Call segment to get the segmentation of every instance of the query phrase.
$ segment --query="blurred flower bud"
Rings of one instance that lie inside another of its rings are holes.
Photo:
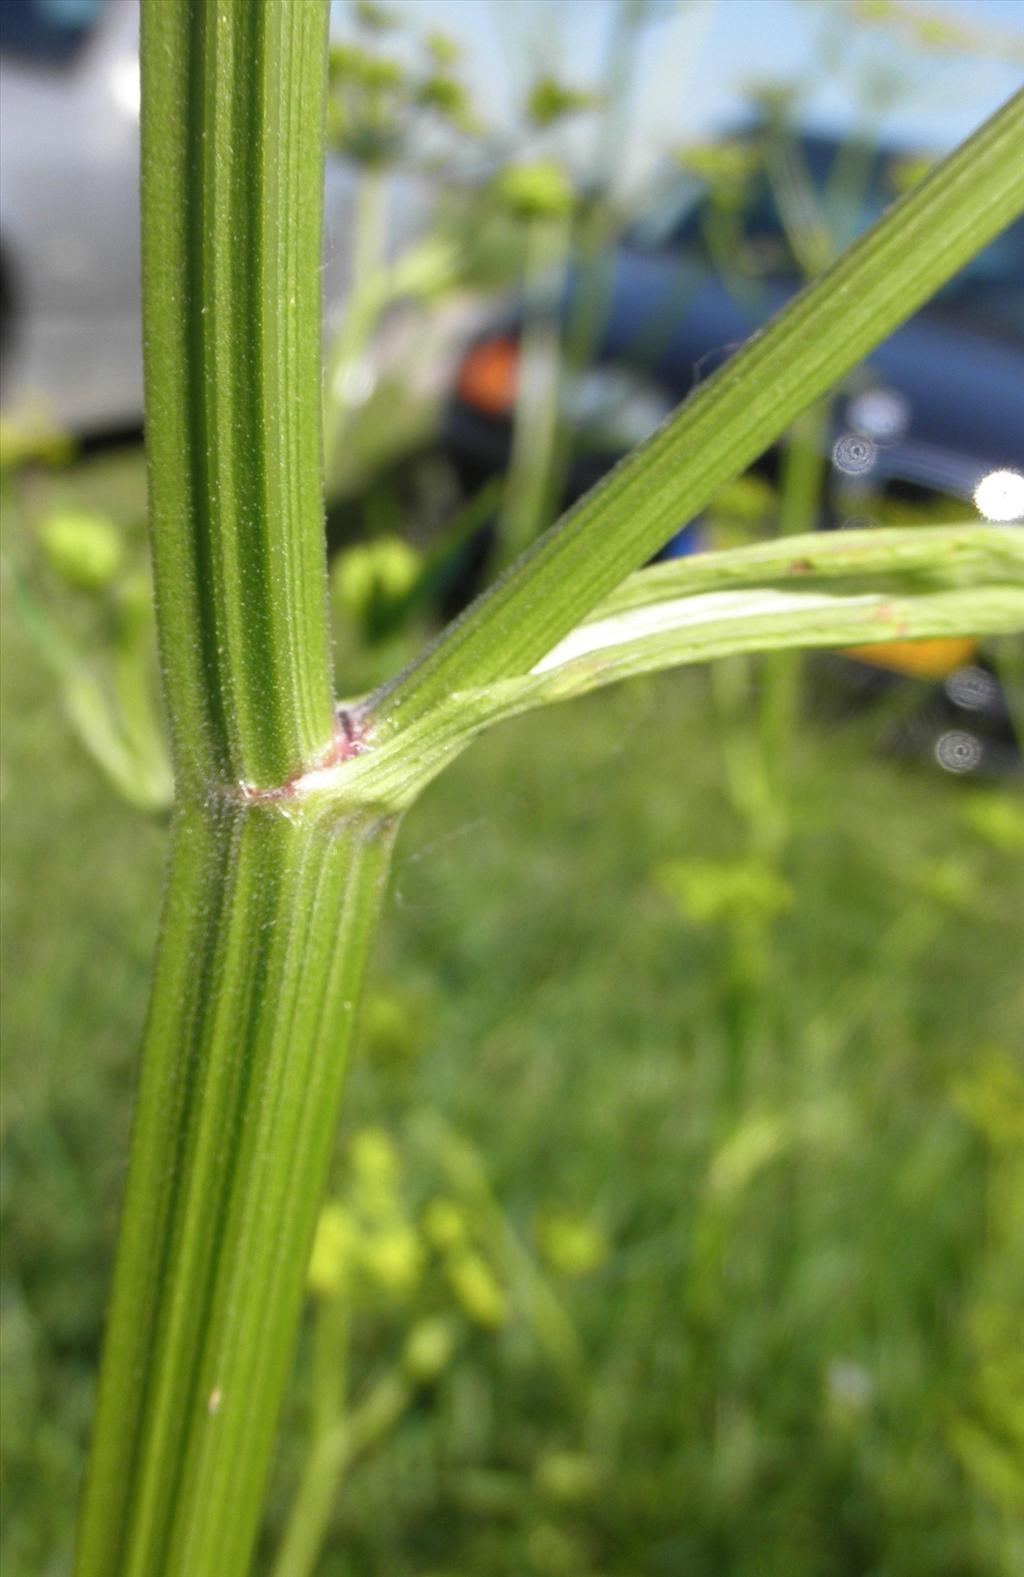
[[[560,82],[552,76],[544,75],[537,79],[528,95],[525,108],[527,118],[536,126],[542,129],[569,115],[593,108],[598,101],[597,96],[590,92],[574,88]]]
[[[500,199],[520,218],[552,218],[568,214],[572,209],[574,198],[573,190],[566,176],[559,166],[551,161],[539,161],[534,163],[509,166],[500,175],[496,184],[496,191]]]
[[[346,1284],[353,1259],[357,1235],[350,1214],[341,1203],[329,1202],[321,1210],[317,1225],[308,1271],[308,1286],[314,1295],[328,1297],[337,1295]]]
[[[398,17],[390,8],[380,4],[378,0],[356,0],[356,13],[359,24],[373,31],[385,31],[394,28],[398,23]]]
[[[26,413],[13,420],[6,416],[0,418],[0,475],[34,462],[50,465],[65,465],[75,453],[73,440],[51,424],[47,418],[33,413]]]
[[[418,1321],[412,1328],[405,1343],[402,1359],[403,1366],[410,1378],[422,1384],[427,1384],[436,1379],[449,1362],[453,1354],[456,1334],[454,1325],[450,1319],[439,1316]]]
[[[69,583],[88,590],[97,590],[107,586],[113,579],[123,562],[123,546],[116,528],[107,517],[95,513],[70,509],[56,511],[47,517],[40,527],[40,540],[47,563],[52,572]]]
[[[458,80],[444,71],[431,72],[416,88],[415,98],[418,104],[444,117],[461,130],[469,132],[477,128],[466,89]]]
[[[482,1327],[493,1330],[502,1327],[508,1316],[508,1304],[506,1296],[485,1260],[473,1250],[460,1250],[450,1256],[446,1264],[446,1273],[455,1298],[468,1317]]]
[[[599,1488],[603,1477],[601,1463],[581,1453],[555,1451],[547,1453],[538,1461],[534,1476],[539,1493],[550,1501],[565,1505],[576,1505],[592,1498]]]
[[[443,1252],[462,1247],[469,1239],[469,1224],[464,1210],[457,1202],[446,1196],[438,1196],[429,1202],[423,1216],[423,1234],[432,1247]]]
[[[749,184],[763,162],[763,150],[753,141],[732,140],[712,143],[690,144],[676,150],[676,159],[684,170],[706,184],[714,200],[728,207],[738,206],[745,200]]]
[[[361,1267],[368,1281],[391,1297],[404,1298],[411,1294],[419,1282],[423,1259],[423,1251],[415,1230],[405,1222],[396,1220],[386,1228],[364,1236],[360,1244],[359,1258]]]
[[[400,1164],[396,1149],[391,1139],[383,1129],[370,1127],[356,1132],[350,1143],[349,1159],[352,1175],[351,1198],[354,1209],[361,1219],[371,1221],[378,1226],[390,1226],[395,1219],[402,1219],[399,1195]]]
[[[582,1218],[567,1212],[547,1212],[539,1218],[536,1225],[536,1237],[541,1254],[552,1269],[566,1277],[579,1277],[596,1269],[608,1258],[608,1243],[604,1233]]]
[[[767,921],[788,910],[794,900],[790,886],[772,865],[756,856],[741,860],[725,861],[694,858],[666,862],[654,872],[654,881],[675,903],[682,917],[697,926],[727,921]]]
[[[396,1183],[399,1171],[399,1161],[393,1141],[383,1128],[367,1127],[356,1132],[350,1142],[349,1159],[352,1169],[360,1178],[377,1182]]]
[[[384,536],[369,542],[359,544],[336,555],[331,566],[331,592],[337,607],[363,627],[364,633],[371,631],[375,623],[388,608],[401,600],[415,583],[420,572],[420,557],[412,547],[396,536]]]
[[[459,60],[462,51],[460,44],[449,35],[439,30],[433,30],[426,35],[424,43],[434,63],[439,67],[451,67]]]
[[[896,14],[897,8],[893,0],[855,0],[854,10],[858,20],[868,23],[883,24],[893,19]]]

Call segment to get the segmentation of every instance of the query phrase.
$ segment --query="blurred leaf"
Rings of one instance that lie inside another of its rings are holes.
[[[805,1147],[833,1150],[852,1139],[849,1115],[839,1106],[811,1105],[783,1111],[752,1114],[739,1124],[714,1154],[708,1169],[708,1182],[711,1193],[725,1199],[738,1195],[767,1167]]]

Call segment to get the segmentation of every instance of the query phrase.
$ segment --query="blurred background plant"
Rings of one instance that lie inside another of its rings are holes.
[[[106,510],[88,507],[88,488],[79,488],[57,469],[70,462],[75,447],[64,435],[24,426],[4,429],[0,484],[16,495],[11,501],[23,525],[16,544],[5,544],[4,566],[15,609],[39,656],[56,683],[64,724],[73,748],[81,748],[121,796],[140,809],[162,813],[170,808],[173,784],[159,709],[152,585],[149,570],[143,497],[137,498],[132,518],[124,523]]]
[[[531,1253],[492,1193],[482,1155],[429,1107],[420,1107],[409,1122],[408,1154],[401,1154],[386,1130],[370,1127],[353,1133],[348,1150],[346,1191],[323,1206],[309,1272],[313,1317],[308,1374],[308,1449],[273,1571],[276,1577],[308,1577],[316,1568],[345,1476],[363,1455],[381,1446],[414,1407],[428,1399],[472,1337],[507,1341],[518,1349],[520,1364],[550,1370],[571,1405],[581,1378],[579,1337],[543,1263],[565,1280],[599,1269],[608,1251],[602,1234],[586,1221],[556,1210],[540,1217],[537,1227],[540,1255]],[[575,1486],[600,1475],[597,1465],[579,1453],[542,1459],[539,1470],[557,1485]],[[349,1399],[347,1382],[354,1348],[366,1367],[384,1339],[394,1349],[359,1395]],[[406,1177],[412,1177],[421,1205],[417,1212],[408,1202]],[[514,1504],[518,1487],[511,1476],[505,1493]],[[362,1324],[365,1319],[371,1344],[368,1352]],[[471,1346],[460,1361],[475,1362]]]
[[[380,974],[404,986],[370,995],[339,1165],[311,1262],[308,1318],[273,1483],[258,1569],[274,1573],[600,1577],[689,1573],[736,1577],[990,1577],[1024,1561],[1024,1418],[1019,1333],[1024,1311],[1021,921],[1024,827],[1017,752],[978,745],[984,706],[1020,711],[1020,642],[941,653],[914,648],[898,671],[828,660],[729,660],[512,724],[475,747],[415,808],[403,833]],[[881,3],[823,6],[806,73],[748,87],[744,135],[663,137],[645,190],[625,180],[625,154],[653,53],[665,52],[680,85],[700,77],[699,56],[670,6],[621,0],[586,71],[557,48],[557,7],[513,60],[504,122],[474,79],[472,49],[403,6],[343,7],[331,62],[330,142],[353,181],[352,284],[329,323],[325,404],[332,604],[340,691],[361,694],[546,523],[586,476],[660,419],[671,399],[645,380],[671,323],[694,300],[692,257],[675,259],[672,291],[637,325],[628,369],[607,362],[620,237],[663,212],[661,193],[692,179],[703,249],[725,291],[749,315],[770,288],[781,250],[807,278],[845,242],[878,149],[891,191],[921,176],[887,129],[948,70],[1023,47],[1001,9]],[[4,1563],[11,1575],[65,1572],[88,1419],[160,875],[170,786],[159,715],[139,445],[78,441],[25,416],[3,425],[5,1103],[3,1174]],[[850,421],[859,382],[804,418],[771,463],[724,489],[681,550],[851,522],[961,519],[964,497],[938,487],[901,489],[833,459],[842,437],[886,451],[877,405]],[[845,81],[850,118],[825,187],[808,171],[803,141],[816,74]],[[500,455],[469,467],[450,441],[450,404],[468,383],[508,420]]]

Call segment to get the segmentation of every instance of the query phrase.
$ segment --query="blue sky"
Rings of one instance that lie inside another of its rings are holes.
[[[639,174],[663,148],[736,121],[742,112],[744,87],[751,82],[798,80],[807,85],[806,118],[826,127],[845,127],[857,121],[864,93],[884,75],[893,104],[880,123],[890,140],[941,151],[964,136],[1024,81],[1024,0],[908,0],[926,14],[944,16],[1016,41],[1015,64],[995,42],[991,57],[949,57],[902,47],[889,30],[848,26],[845,0],[658,0],[659,19],[647,27],[638,59],[638,79],[643,87],[635,102],[627,145],[620,150],[626,173]],[[477,102],[490,120],[503,120],[537,69],[551,70],[575,84],[593,86],[601,80],[617,0],[389,0],[418,29],[438,27],[460,40],[465,50],[467,76]]]

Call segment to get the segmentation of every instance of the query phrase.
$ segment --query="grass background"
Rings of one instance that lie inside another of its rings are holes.
[[[789,896],[769,918],[734,911],[699,922],[673,896],[667,861],[750,865],[750,831],[731,803],[722,747],[755,726],[757,674],[748,707],[723,735],[703,673],[666,676],[507,726],[473,747],[411,812],[402,835],[343,1131],[382,1129],[398,1156],[402,1211],[415,1228],[444,1179],[422,1145],[424,1122],[437,1113],[482,1155],[502,1212],[564,1307],[584,1357],[568,1382],[513,1288],[499,1329],[465,1318],[457,1354],[342,1486],[321,1575],[544,1577],[981,1577],[1024,1570],[1024,1366],[1019,1339],[1024,1279],[1020,806],[1010,788],[980,789],[870,752],[869,725],[816,715],[800,731],[786,772],[790,834],[774,875]],[[3,1193],[4,1569],[9,1577],[65,1573],[90,1412],[148,968],[158,917],[165,828],[118,803],[65,728],[56,691],[11,606],[7,576],[3,625],[5,1062]],[[356,1317],[351,1369],[355,1394],[392,1366],[404,1332],[442,1297],[427,1270],[398,1296],[368,1298]],[[132,523],[143,503],[139,459],[88,461],[56,484]],[[268,1566],[303,1456],[308,1336],[283,1430],[261,1559]],[[545,1262],[543,1223],[555,1211],[606,1245],[585,1275]],[[24,495],[5,526],[17,547],[32,535],[34,501]]]

